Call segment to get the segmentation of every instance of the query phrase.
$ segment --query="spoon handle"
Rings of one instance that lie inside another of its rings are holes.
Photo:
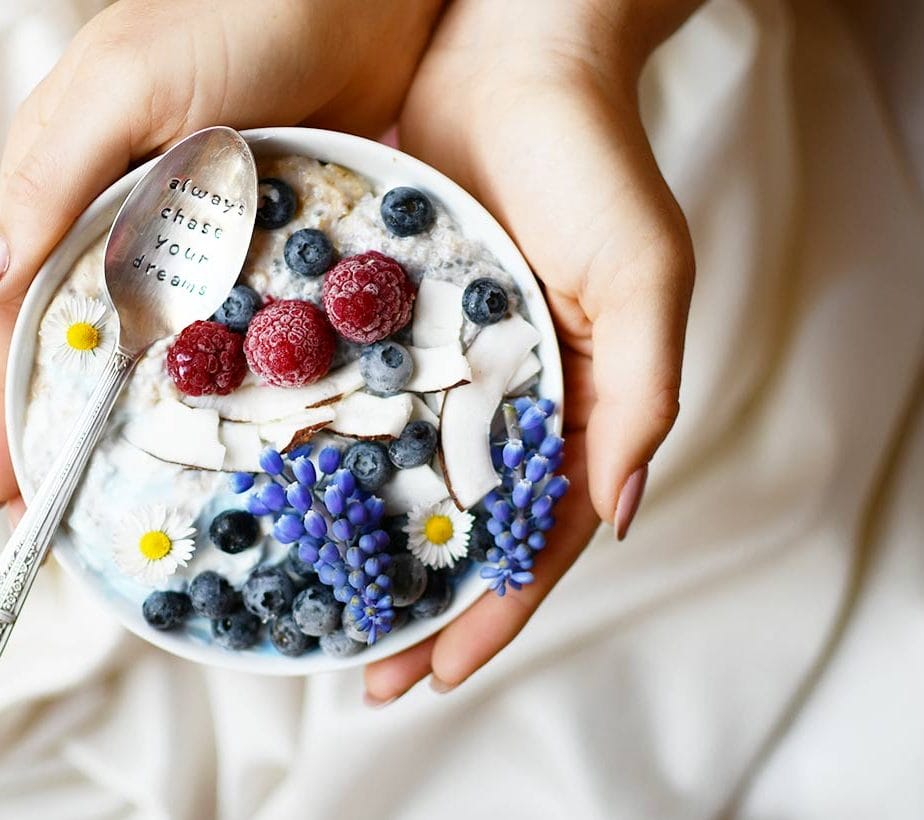
[[[114,404],[138,359],[119,348],[111,355],[85,408],[0,555],[0,654],[5,647],[39,567],[42,563],[91,453],[101,434]]]

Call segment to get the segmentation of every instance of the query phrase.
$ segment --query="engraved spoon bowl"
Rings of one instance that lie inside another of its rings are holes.
[[[118,342],[101,372],[86,405],[42,481],[29,500],[28,508],[0,554],[0,654],[4,650],[38,571],[116,401],[141,356],[157,340],[176,333],[195,320],[208,318],[222,304],[237,278],[249,247],[257,207],[257,183],[254,156],[244,139],[233,129],[217,127],[197,132],[177,144],[150,167],[128,194],[112,224],[104,253],[105,289],[119,322]],[[170,217],[183,207],[187,216],[181,222]],[[195,220],[195,232],[189,230],[189,220]]]

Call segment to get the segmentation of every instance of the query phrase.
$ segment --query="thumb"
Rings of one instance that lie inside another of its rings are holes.
[[[0,283],[0,301],[7,302],[23,294],[39,266],[93,197],[124,173],[131,161],[157,148],[164,141],[163,128],[154,133],[139,122],[138,111],[148,107],[138,102],[142,93],[140,77],[122,67],[118,82],[104,82],[107,58],[91,62],[83,60],[80,37],[63,59],[20,107],[13,123],[0,165],[0,237],[6,253],[0,250],[0,268],[5,267]]]
[[[636,110],[622,110],[618,127],[608,134],[608,151],[600,153],[613,159],[609,170],[601,168],[601,176],[617,186],[624,206],[611,212],[612,224],[599,226],[606,238],[592,256],[578,300],[591,323],[590,348],[593,359],[593,385],[596,396],[588,421],[588,473],[590,493],[595,508],[603,520],[614,522],[619,540],[624,538],[642,496],[650,459],[669,433],[677,417],[685,333],[696,267],[686,221],[659,170]]]
[[[694,278],[693,250],[684,217],[660,173],[643,128],[633,93],[620,93],[617,82],[611,92],[580,74],[578,79],[517,88],[513,96],[498,93],[486,112],[466,129],[457,128],[461,109],[451,118],[434,105],[445,85],[427,79],[413,91],[403,117],[403,134],[416,154],[443,169],[476,194],[510,231],[546,288],[546,294],[561,340],[576,352],[593,358],[592,368],[566,374],[566,422],[572,430],[587,424],[587,467],[591,500],[600,518],[613,522],[620,507],[619,534],[624,535],[642,488],[646,465],[671,428],[677,414],[684,337]],[[580,415],[587,401],[572,401],[577,393],[593,393],[589,418]]]
[[[121,60],[113,42],[100,39],[108,32],[94,21],[75,38],[61,60],[18,109],[0,160],[0,391],[1,395],[11,335],[22,296],[41,264],[81,212],[100,191],[123,174],[130,162],[170,140],[186,110],[179,99],[160,93],[158,104],[177,112],[155,125],[150,95],[155,92],[145,80],[141,69]],[[0,426],[0,500],[8,500],[18,493],[11,465],[5,427]]]
[[[679,411],[680,378],[687,305],[689,297],[685,284],[689,277],[686,259],[680,256],[657,260],[655,270],[625,272],[628,276],[650,278],[651,282],[620,303],[609,302],[593,321],[592,337],[594,386],[597,398],[591,409],[587,427],[588,441],[594,444],[588,455],[588,475],[591,498],[599,516],[615,524],[618,539],[624,538],[640,501],[650,460],[671,429]]]

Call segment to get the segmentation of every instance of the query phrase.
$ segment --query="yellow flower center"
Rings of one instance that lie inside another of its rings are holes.
[[[99,330],[91,324],[86,322],[78,322],[69,326],[67,330],[66,339],[67,344],[72,348],[79,351],[89,351],[95,349],[99,343]]]
[[[437,545],[443,545],[452,537],[454,532],[452,522],[449,517],[442,515],[435,515],[428,518],[424,528],[424,533],[428,541]]]
[[[165,557],[170,551],[172,547],[172,543],[169,537],[162,531],[148,531],[142,535],[139,541],[139,549],[143,556],[149,560],[156,561]]]

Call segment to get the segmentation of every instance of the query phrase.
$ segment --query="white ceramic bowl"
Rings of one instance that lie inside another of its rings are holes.
[[[441,173],[412,157],[380,143],[337,132],[297,128],[266,128],[242,132],[257,157],[300,154],[345,166],[368,178],[377,189],[385,190],[402,184],[420,188],[442,204],[467,236],[482,241],[521,288],[531,320],[543,337],[537,352],[543,364],[540,392],[561,406],[563,388],[560,357],[552,322],[538,283],[514,243],[496,221],[473,197]],[[236,652],[228,651],[183,632],[160,632],[144,622],[138,602],[124,597],[113,590],[106,578],[86,564],[63,530],[55,542],[54,555],[67,571],[87,586],[130,631],[167,651],[196,662],[262,674],[299,675],[360,665],[392,655],[425,639],[468,608],[485,590],[485,582],[472,571],[458,585],[451,607],[440,617],[412,622],[358,655],[340,661],[315,651],[298,658],[283,657],[270,648]],[[56,290],[83,252],[107,231],[124,198],[149,167],[150,162],[125,176],[100,195],[88,208],[44,263],[26,297],[14,329],[6,381],[6,421],[13,466],[20,486],[26,487],[22,445],[28,395],[40,319]],[[560,412],[554,421],[560,431]]]

